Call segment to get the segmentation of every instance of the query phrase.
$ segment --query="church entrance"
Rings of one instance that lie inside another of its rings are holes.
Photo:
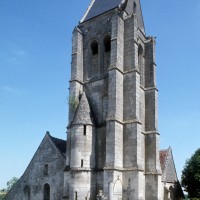
[[[44,200],[50,200],[50,188],[49,184],[45,184],[44,187]]]

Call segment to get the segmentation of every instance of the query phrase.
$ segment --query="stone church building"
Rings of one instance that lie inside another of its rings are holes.
[[[69,112],[69,121],[67,129],[67,142],[56,138],[47,133],[44,138],[23,175],[7,195],[7,200],[98,200],[179,200],[183,195],[177,176],[173,159],[171,148],[160,151],[159,146],[158,119],[158,92],[156,82],[155,38],[146,36],[140,1],[136,0],[92,0],[85,14],[73,31],[71,76],[70,83]]]

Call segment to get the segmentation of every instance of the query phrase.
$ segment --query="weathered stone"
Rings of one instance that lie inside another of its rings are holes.
[[[49,199],[59,200],[62,199],[64,186],[63,187],[64,179],[65,156],[66,150],[66,141],[61,140],[54,138],[47,133],[37,150],[30,163],[21,178],[17,182],[14,186],[9,192],[6,197],[7,200],[35,200],[44,199],[45,189],[45,185],[49,184],[50,190]]]
[[[155,38],[147,37],[144,31],[144,24],[139,0],[93,0],[80,23],[73,31],[71,72],[69,106],[69,122],[67,132],[67,146],[66,157],[62,157],[64,151],[60,151],[63,141],[53,138],[48,133],[44,139],[24,174],[13,188],[7,195],[7,200],[37,200],[41,199],[48,200],[59,200],[63,199],[70,200],[117,200],[121,199],[126,200],[178,200],[179,196],[174,195],[177,187],[179,186],[171,151],[159,154],[159,144],[157,98],[155,52]],[[161,161],[162,170],[160,166]]]

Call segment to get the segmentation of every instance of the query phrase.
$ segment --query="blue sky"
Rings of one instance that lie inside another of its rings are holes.
[[[66,133],[68,106],[67,100],[70,74],[71,52],[71,38],[73,29],[83,15],[91,0],[36,0],[32,1],[22,0],[0,0],[0,7],[0,120],[0,188],[5,187],[7,181],[14,176],[20,177],[30,161],[46,132],[50,131],[55,137],[66,139]],[[196,0],[191,1],[181,0],[157,0],[151,1],[141,0],[147,35],[157,36],[157,83],[159,91],[159,117],[160,147],[165,148],[172,147],[176,166],[179,178],[185,161],[200,145],[200,133],[199,129],[200,119],[200,94],[199,90],[200,82],[200,1]]]

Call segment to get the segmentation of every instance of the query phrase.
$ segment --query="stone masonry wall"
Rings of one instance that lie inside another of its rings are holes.
[[[14,187],[10,191],[7,196],[7,200],[20,200],[24,199],[24,188],[28,186],[30,189],[30,198],[35,200],[44,198],[44,185],[49,183],[50,189],[50,199],[59,200],[63,197],[64,170],[65,164],[65,160],[63,156],[54,145],[48,136],[46,135],[44,139],[39,147],[30,163],[25,172]],[[48,164],[48,173],[46,176],[44,173],[44,166]]]

